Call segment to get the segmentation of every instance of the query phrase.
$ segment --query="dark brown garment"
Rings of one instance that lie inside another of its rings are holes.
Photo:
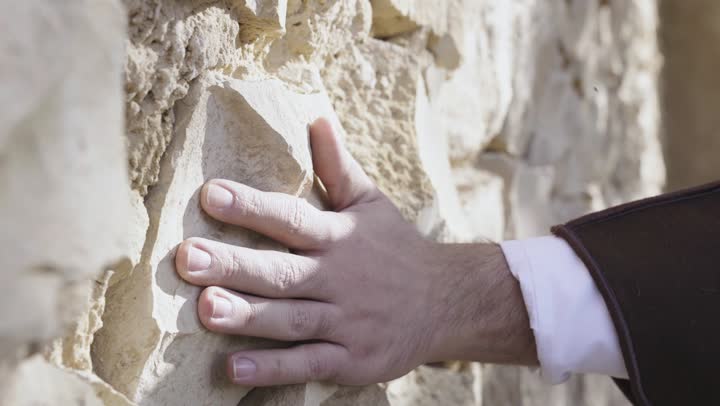
[[[553,228],[553,233],[567,241],[588,268],[607,305],[618,335],[630,382],[618,382],[621,388],[637,406],[720,405],[720,182],[630,203],[592,214]]]

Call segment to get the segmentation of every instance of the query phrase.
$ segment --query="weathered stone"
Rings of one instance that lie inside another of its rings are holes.
[[[421,210],[431,205],[432,197],[431,185],[419,160],[416,120],[417,104],[424,91],[421,73],[421,63],[418,58],[406,50],[396,45],[372,39],[340,52],[324,69],[323,78],[333,101],[334,106],[347,133],[346,143],[350,151],[369,175],[400,209],[407,218],[414,221]]]
[[[456,372],[443,368],[422,366],[403,377],[389,383],[387,391],[391,406],[420,406],[443,405],[451,406],[470,405],[482,405],[482,400],[474,389],[477,376],[470,370]]]
[[[354,36],[367,33],[370,27],[369,6],[365,1],[302,2],[295,0],[220,0],[195,3],[172,0],[123,0],[129,12],[129,40],[127,45],[126,82],[126,107],[128,147],[131,180],[134,188],[144,195],[148,187],[157,183],[161,158],[171,139],[175,120],[173,108],[176,102],[186,96],[192,81],[204,72],[212,71],[244,78],[261,79],[268,77],[268,72],[282,74],[287,65],[308,60],[320,62],[327,56],[346,46]]]
[[[447,30],[449,6],[453,0],[426,1],[418,0],[371,0],[373,11],[373,35],[380,38],[393,36],[409,32],[421,26],[428,26],[440,35],[444,34]]]
[[[24,362],[15,375],[19,377],[13,388],[7,388],[13,365],[25,356],[40,351],[42,345],[65,331],[82,312],[89,293],[88,279],[96,277],[108,266],[122,259],[126,250],[125,225],[129,217],[128,190],[122,133],[122,88],[120,78],[124,21],[122,10],[115,1],[78,0],[61,3],[33,0],[8,4],[0,18],[5,34],[0,40],[0,82],[2,86],[0,121],[0,220],[4,231],[0,237],[0,387],[0,393],[14,393],[18,403],[54,404],[65,399],[71,400],[78,385],[69,381],[64,389],[61,375],[51,368],[37,367],[38,376],[32,377],[37,361]],[[45,377],[49,392],[31,388]],[[77,398],[92,402],[93,396],[78,393]]]
[[[509,2],[488,3],[485,7],[479,7],[477,2],[471,2],[468,6],[454,13],[459,15],[454,18],[459,40],[454,42],[452,56],[446,57],[436,49],[431,48],[435,57],[435,65],[428,67],[425,75],[435,131],[446,135],[449,144],[448,151],[451,162],[456,163],[474,159],[502,130],[514,94],[512,73],[515,54],[511,44],[515,35],[513,28],[513,4]],[[478,29],[478,24],[485,29]]]
[[[102,406],[106,405],[96,394],[92,386],[71,372],[65,371],[48,363],[41,356],[35,356],[22,362],[5,383],[6,389],[0,392],[0,403],[4,405],[23,406],[45,406],[58,405],[81,406]],[[124,406],[117,404],[111,406]]]
[[[338,385],[315,383],[303,384],[289,385],[278,388],[267,387],[263,388],[254,388],[239,404],[243,406],[277,406],[288,405],[311,406],[318,406],[325,400],[332,396],[338,389]]]
[[[529,27],[513,37],[513,98],[501,133],[494,140],[491,148],[515,156],[530,167],[545,168],[554,173],[546,194],[541,193],[538,202],[521,199],[530,209],[527,214],[537,226],[514,225],[526,229],[545,233],[549,225],[572,218],[592,209],[615,204],[659,192],[663,184],[664,170],[658,135],[657,77],[660,62],[655,35],[657,28],[657,13],[653,2],[575,2],[553,1],[542,5],[525,2],[515,8],[509,22]],[[524,230],[515,236],[527,236]],[[553,214],[545,215],[548,207]]]
[[[177,106],[176,133],[163,161],[159,183],[149,195],[146,203],[150,217],[150,229],[141,261],[128,277],[120,280],[110,288],[103,329],[98,333],[93,348],[93,357],[99,375],[138,404],[192,403],[235,404],[249,389],[225,382],[221,360],[231,350],[269,344],[260,341],[226,336],[207,332],[196,317],[196,300],[201,289],[181,281],[174,270],[174,249],[185,237],[203,237],[243,246],[280,249],[278,245],[256,234],[217,223],[202,212],[197,199],[200,186],[207,180],[218,177],[236,180],[263,190],[307,196],[312,185],[313,175],[307,138],[307,125],[320,115],[334,117],[329,100],[324,94],[298,94],[289,90],[278,80],[247,82],[220,75],[208,75],[197,81],[188,97]],[[122,333],[129,329],[134,330],[131,336]]]
[[[90,356],[90,347],[94,338],[94,334],[101,328],[105,302],[105,295],[112,272],[110,271],[96,280],[85,282],[89,285],[88,289],[91,293],[88,298],[87,308],[71,328],[72,333],[56,340],[48,349],[46,357],[54,363],[72,369],[86,371],[92,371],[92,362]]]
[[[200,236],[249,247],[284,249],[261,236],[212,221],[198,208],[197,191],[206,179],[222,176],[263,189],[299,195],[322,207],[322,199],[312,192],[313,176],[306,125],[317,116],[329,115],[364,169],[426,236],[446,243],[545,235],[550,224],[660,190],[664,178],[658,139],[656,13],[654,0],[630,2],[502,0],[123,0],[128,16],[125,68],[126,156],[122,150],[122,12],[111,0],[29,1],[8,3],[0,17],[0,24],[11,34],[0,39],[0,188],[9,199],[0,199],[0,221],[11,233],[3,234],[0,279],[0,392],[26,403],[131,405],[178,404],[338,405],[353,404],[623,404],[607,379],[575,378],[565,386],[547,387],[529,370],[472,365],[472,372],[422,368],[393,383],[356,388],[317,384],[252,389],[229,385],[220,366],[226,354],[236,349],[275,346],[280,343],[210,334],[197,322],[195,303],[199,290],[179,280],[173,270],[173,250],[185,237]],[[47,391],[28,392],[30,377],[46,380]],[[21,361],[33,353],[42,351],[55,366],[36,357]],[[42,346],[59,335],[51,347]]]
[[[240,18],[243,23],[240,25],[239,40],[245,42],[253,42],[260,36],[266,35],[271,36],[275,35],[279,36],[285,33],[285,25],[287,10],[287,0],[239,0],[237,5]]]
[[[148,187],[156,183],[160,168],[160,160],[170,141],[175,119],[173,109],[174,103],[186,96],[191,82],[205,71],[229,69],[237,64],[235,42],[240,30],[237,20],[237,11],[211,4],[200,7],[189,2],[180,2],[169,0],[124,0],[129,16],[129,40],[126,47],[127,57],[125,68],[127,137],[131,180],[134,188],[145,194]]]

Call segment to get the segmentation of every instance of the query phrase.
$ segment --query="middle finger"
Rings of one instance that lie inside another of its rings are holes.
[[[304,298],[318,300],[326,299],[322,281],[316,260],[309,257],[276,251],[266,250],[258,250],[235,246],[201,238],[191,238],[182,243],[176,254],[176,268],[181,277],[191,284],[202,286],[218,286],[260,296],[274,298]]]

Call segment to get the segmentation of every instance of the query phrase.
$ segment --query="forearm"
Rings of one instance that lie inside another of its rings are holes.
[[[434,303],[443,303],[445,307],[437,310],[443,313],[436,319],[444,321],[436,333],[434,361],[457,359],[494,363],[529,365],[538,365],[535,342],[519,283],[512,275],[499,244],[440,244],[436,247],[438,262],[433,266],[437,273],[439,289],[434,289],[433,294],[442,295]]]

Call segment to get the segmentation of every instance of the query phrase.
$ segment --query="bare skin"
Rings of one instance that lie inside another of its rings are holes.
[[[380,192],[336,138],[329,123],[321,118],[310,127],[315,171],[327,189],[331,211],[321,211],[304,200],[283,194],[263,192],[228,180],[210,180],[202,189],[201,202],[205,211],[218,220],[262,233],[290,247],[291,253],[260,251],[198,238],[187,239],[179,247],[176,258],[177,272],[189,283],[206,287],[199,298],[198,316],[207,329],[224,334],[264,337],[296,343],[290,348],[242,351],[229,355],[226,369],[231,380],[241,385],[264,386],[319,381],[356,385],[387,381],[403,375],[420,364],[448,360],[462,360],[529,365],[538,365],[535,345],[518,283],[509,271],[501,250],[496,244],[443,245],[424,239],[400,214],[388,198]]]

